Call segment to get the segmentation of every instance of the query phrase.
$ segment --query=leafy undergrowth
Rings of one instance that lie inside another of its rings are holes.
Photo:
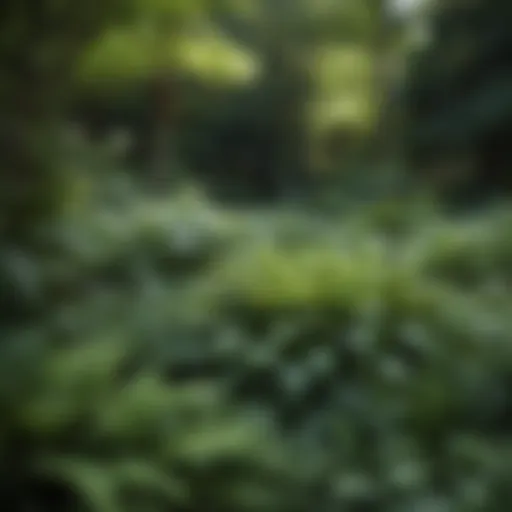
[[[472,219],[449,219],[429,209],[392,205],[378,205],[339,220],[295,212],[238,212],[225,210],[193,197],[186,200],[139,202],[124,211],[105,211],[66,219],[45,236],[45,249],[27,254],[16,248],[2,249],[1,275],[4,325],[0,379],[2,481],[4,502],[13,510],[125,512],[168,511],[193,512],[375,510],[397,512],[414,510],[503,511],[511,504],[512,328],[510,210],[489,212]]]

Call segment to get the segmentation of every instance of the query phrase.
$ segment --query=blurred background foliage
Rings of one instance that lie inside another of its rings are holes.
[[[411,511],[502,512],[512,504],[512,317],[512,217],[509,170],[512,107],[510,101],[512,8],[506,0],[150,0],[93,0],[79,5],[66,0],[4,0],[0,7],[0,155],[0,498],[12,512],[252,512]]]

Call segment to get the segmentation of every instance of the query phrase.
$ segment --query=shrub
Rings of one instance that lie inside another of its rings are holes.
[[[9,374],[9,383],[16,395],[2,395],[3,426],[1,442],[3,498],[12,510],[66,510],[70,509],[104,511],[131,510],[233,510],[289,509],[290,503],[290,484],[300,485],[299,474],[287,465],[284,445],[280,445],[263,415],[249,414],[230,402],[218,384],[209,382],[196,383],[183,386],[169,383],[153,369],[141,367],[131,374],[126,372],[137,362],[125,339],[103,333],[103,338],[52,349],[46,343],[35,359],[34,345],[23,339],[25,353],[16,357],[17,364],[24,363],[23,371]],[[3,368],[15,360],[12,348],[2,361]]]
[[[330,485],[328,501],[340,507],[382,507],[386,510],[402,510],[429,505],[431,499],[445,503],[448,509],[477,510],[479,506],[498,511],[497,496],[510,500],[505,485],[507,466],[500,462],[500,452],[507,443],[503,434],[509,412],[506,397],[510,390],[511,353],[506,308],[496,308],[482,295],[467,292],[429,276],[419,261],[391,252],[385,245],[368,244],[345,251],[326,249],[287,250],[272,248],[251,254],[240,254],[220,268],[214,276],[215,303],[224,321],[237,326],[246,337],[234,386],[240,397],[271,405],[286,432],[299,434],[306,446],[314,445],[333,464],[326,478]]]
[[[464,511],[500,511],[510,502],[508,458],[512,375],[510,297],[494,297],[481,285],[508,275],[507,214],[491,214],[464,221],[424,215],[416,230],[406,229],[392,239],[377,213],[325,224],[301,216],[223,212],[199,202],[188,210],[183,202],[159,204],[140,202],[127,214],[92,215],[76,224],[71,236],[40,255],[3,250],[2,273],[25,307],[17,325],[4,326],[0,362],[1,450],[5,499],[15,510],[48,509],[140,510],[294,512],[383,509],[392,512],[440,507]],[[189,254],[194,265],[175,263],[172,236],[185,227],[186,235],[199,234]]]

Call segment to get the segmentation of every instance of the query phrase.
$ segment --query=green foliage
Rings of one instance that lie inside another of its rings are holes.
[[[510,281],[510,245],[505,238],[511,215],[507,209],[464,220],[449,219],[424,208],[382,206],[338,222],[296,212],[225,212],[191,192],[158,203],[132,198],[125,210],[75,213],[76,217],[63,219],[51,253],[45,256],[4,250],[1,270],[24,304],[24,327],[5,323],[0,365],[1,451],[6,471],[1,475],[14,509],[115,511],[132,510],[298,511],[381,507],[392,512],[444,504],[449,510],[501,510],[510,503],[509,480],[510,378],[510,296],[489,286]],[[184,253],[179,233],[185,233],[188,244]],[[408,221],[395,231],[399,214]]]
[[[32,384],[13,404],[2,403],[4,414],[2,445],[3,465],[16,464],[16,473],[2,473],[3,486],[12,487],[11,495],[3,496],[14,510],[24,510],[27,505],[42,510],[68,510],[68,506],[101,512],[155,510],[183,507],[187,510],[199,510],[207,506],[219,510],[259,510],[263,507],[276,507],[287,484],[293,481],[292,474],[281,461],[281,447],[276,444],[262,417],[251,417],[229,405],[218,386],[213,383],[173,385],[153,370],[140,368],[135,375],[127,376],[123,368],[133,357],[126,339],[113,332],[97,340],[84,340],[77,345],[46,350],[31,375],[21,374],[21,379]]]
[[[172,70],[173,73],[187,73],[198,77],[201,81],[218,85],[243,83],[253,78],[257,71],[257,64],[252,55],[242,49],[236,43],[205,27],[202,34],[193,37],[171,33],[158,40],[154,30],[143,25],[122,27],[108,31],[91,46],[81,62],[77,78],[82,90],[102,93],[115,91],[119,94],[127,94],[134,85],[147,83],[164,67]]]
[[[141,145],[141,159],[133,158],[130,164],[145,168],[152,159],[151,140],[155,128],[154,103],[147,91],[155,77],[162,73],[179,77],[171,99],[179,109],[179,118],[172,121],[173,141],[187,170],[205,174],[216,189],[245,189],[256,197],[266,198],[297,193],[294,188],[299,181],[308,179],[317,170],[344,164],[374,129],[381,97],[375,89],[375,81],[381,89],[381,77],[375,78],[376,66],[375,35],[388,28],[382,13],[383,2],[321,2],[248,2],[210,1],[204,2],[151,2],[141,4],[131,23],[111,27],[95,40],[79,63],[77,80],[82,93],[77,102],[75,116],[93,131],[97,121],[105,127],[127,126]],[[339,147],[334,156],[324,146]],[[380,53],[388,43],[380,41],[377,45]]]
[[[28,239],[34,225],[58,211],[62,203],[61,188],[62,172],[57,124],[66,100],[70,94],[70,81],[78,61],[90,42],[94,40],[110,24],[124,21],[132,14],[132,1],[111,0],[104,2],[92,1],[82,8],[77,10],[75,2],[46,0],[33,5],[28,2],[4,2],[0,10],[0,51],[2,78],[0,82],[0,104],[3,114],[0,130],[0,146],[4,155],[0,168],[0,212],[3,235],[10,239]]]
[[[35,119],[23,109],[10,112],[18,145],[3,141],[8,157],[0,175],[3,219],[16,226],[19,199],[9,187],[30,170],[26,222],[32,229],[21,244],[15,226],[0,247],[0,498],[14,512],[43,511],[144,512],[300,512],[344,510],[499,512],[511,505],[512,352],[510,342],[511,279],[510,206],[465,219],[448,217],[423,198],[393,198],[348,212],[338,218],[288,207],[265,210],[220,208],[192,187],[172,196],[147,197],[120,173],[107,172],[87,154],[60,155],[51,139],[68,80],[76,70],[85,92],[117,100],[144,132],[152,128],[143,81],[162,67],[199,74],[195,87],[182,84],[189,119],[185,134],[207,147],[197,160],[207,171],[234,162],[228,172],[246,173],[267,193],[291,188],[307,158],[307,124],[314,119],[319,132],[332,124],[362,133],[374,123],[376,58],[390,37],[382,2],[198,2],[157,0],[89,5],[82,11],[69,4],[42,3],[39,22],[68,21],[65,31],[37,32],[32,22],[22,27],[24,3],[4,7],[11,29],[0,44],[2,55],[27,57],[29,75],[21,68],[12,68],[0,99],[7,108],[16,99],[34,99]],[[433,90],[449,82],[446,95],[460,93],[459,67],[473,67],[475,55],[456,51],[418,72],[418,87],[430,79]],[[462,138],[478,137],[499,109],[487,103],[461,116],[470,122]],[[395,173],[359,176],[358,168],[345,194],[357,189],[391,191]],[[59,219],[45,224],[35,208],[58,195],[65,203]],[[442,10],[441,36],[460,33],[450,8]],[[325,101],[342,105],[330,120],[315,110]],[[241,89],[229,87],[235,77],[259,79]],[[490,13],[481,1],[473,3],[479,14]],[[200,138],[193,133],[202,122],[207,126]],[[440,138],[461,135],[448,129]],[[64,52],[50,59],[54,46]],[[55,173],[57,183],[43,181]],[[460,18],[461,33],[469,19]],[[222,158],[234,148],[234,159]]]

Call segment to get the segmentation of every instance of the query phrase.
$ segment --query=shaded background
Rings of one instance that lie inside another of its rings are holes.
[[[4,0],[0,9],[0,333],[0,498],[13,512],[297,512],[330,511],[501,512],[511,506],[512,350],[511,340],[512,224],[510,167],[512,119],[512,5],[505,0],[173,0],[91,0],[80,5],[66,0]]]

